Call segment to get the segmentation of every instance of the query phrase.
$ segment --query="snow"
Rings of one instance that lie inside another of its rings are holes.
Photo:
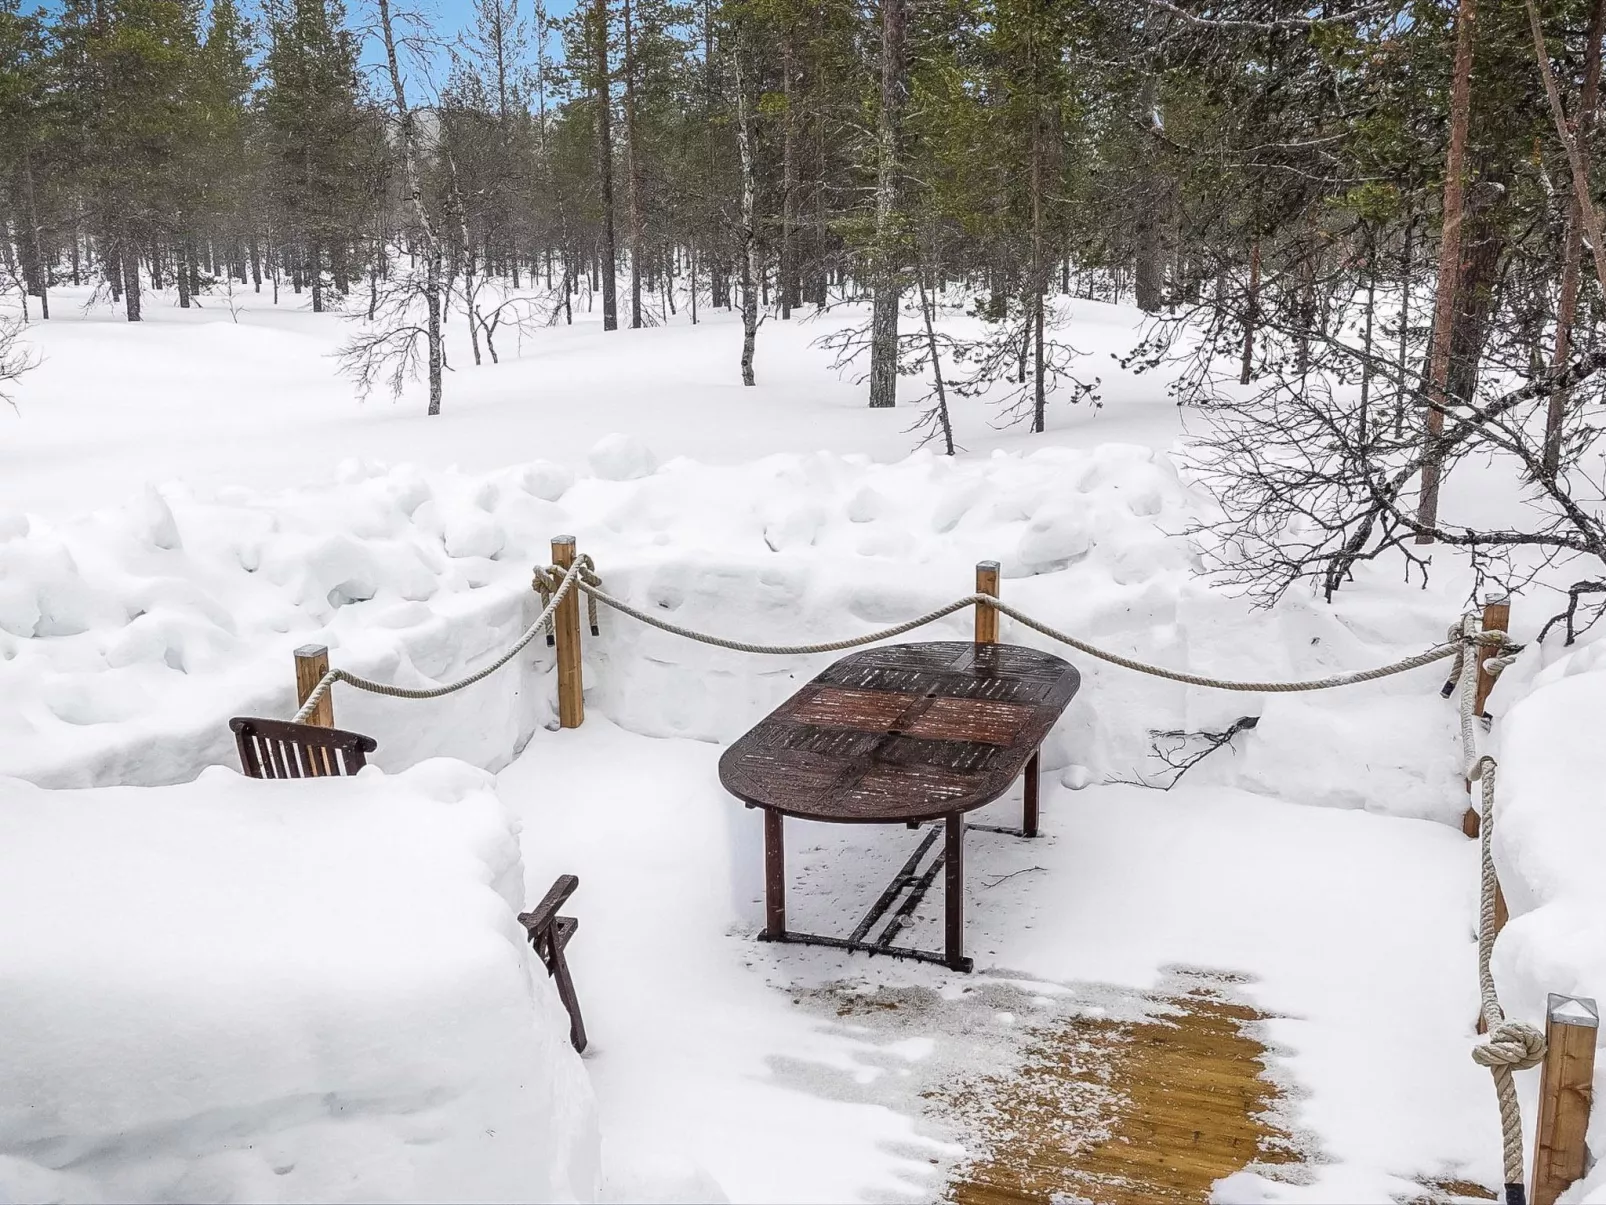
[[[460,325],[447,326],[451,363],[442,415],[428,418],[418,383],[398,402],[379,392],[363,403],[336,370],[333,354],[354,328],[336,314],[311,314],[304,297],[237,294],[238,320],[216,298],[188,311],[152,295],[141,324],[130,324],[110,305],[89,306],[89,288],[52,290],[52,321],[31,324],[27,336],[42,363],[12,387],[16,409],[0,405],[0,508],[64,518],[127,499],[148,484],[181,479],[199,493],[238,485],[261,491],[328,483],[333,465],[351,453],[394,464],[409,461],[479,473],[540,458],[578,468],[601,437],[627,431],[663,459],[684,456],[731,465],[776,452],[826,450],[898,460],[911,448],[909,408],[869,411],[855,373],[835,375],[817,341],[857,319],[851,307],[814,318],[764,323],[757,343],[757,387],[743,388],[737,370],[740,315],[706,310],[694,328],[682,316],[669,325],[604,335],[599,313],[575,312],[575,325],[547,328],[502,351],[502,364],[473,368]],[[1161,381],[1121,369],[1112,358],[1131,350],[1132,310],[1080,299],[1073,303],[1087,374],[1103,377],[1104,410],[1055,408],[1054,428],[1119,442],[1181,428]],[[1029,444],[1023,428],[995,430],[990,409],[979,402],[956,408],[957,438],[974,452]]]
[[[597,1183],[597,1141],[592,1091],[567,1040],[567,1019],[516,918],[525,886],[516,828],[481,770],[437,760],[390,778],[370,769],[353,780],[262,783],[217,766],[185,786],[52,791],[1,779],[0,994],[6,1001],[6,1042],[0,1046],[0,1188],[9,1199],[208,1200],[591,1199]]]
[[[967,946],[992,979],[1062,996],[1064,983],[1153,990],[1179,965],[1231,968],[1245,975],[1244,997],[1275,1018],[1264,1026],[1282,1079],[1301,1088],[1292,1123],[1319,1144],[1321,1159],[1309,1184],[1274,1186],[1279,1201],[1385,1201],[1412,1188],[1409,1177],[1455,1167],[1497,1176],[1498,1130],[1486,1073],[1468,1058],[1476,849],[1449,826],[1337,809],[1292,806],[1225,787],[1155,793],[1114,785],[1072,792],[1045,782],[1042,839],[1032,842],[974,831],[967,840]],[[498,778],[534,838],[531,886],[566,866],[588,883],[588,940],[573,956],[597,1036],[590,1067],[597,1086],[614,1199],[638,1199],[688,1174],[739,1201],[878,1199],[900,1186],[919,1200],[935,1195],[930,1159],[951,1160],[950,1137],[912,1121],[898,1109],[916,1089],[957,1074],[951,1034],[893,1049],[846,1024],[775,1007],[773,984],[795,995],[842,983],[931,985],[948,994],[972,989],[945,972],[804,947],[768,947],[751,940],[762,921],[758,819],[723,796],[714,770],[720,748],[704,742],[644,739],[591,716],[580,730],[557,734]],[[802,931],[844,932],[890,878],[916,838],[902,830],[789,823],[789,923]],[[914,945],[940,949],[941,908],[923,908],[907,938]],[[1004,824],[1018,815],[1019,791],[979,817]],[[635,984],[657,984],[645,1011]],[[831,1160],[798,1158],[801,1150],[831,1150]],[[1045,1010],[1026,996],[1021,1006],[1038,1021]],[[1042,872],[982,885],[1031,866]]]
[[[1323,695],[1222,694],[1159,681],[1076,655],[1084,686],[1044,749],[1044,839],[974,833],[967,849],[974,976],[758,942],[758,822],[718,787],[718,752],[832,658],[749,655],[692,643],[607,612],[585,645],[586,725],[555,732],[553,655],[541,640],[491,679],[443,700],[408,703],[335,687],[337,722],[377,738],[376,767],[353,781],[263,785],[238,779],[227,717],[292,713],[291,649],[327,643],[335,666],[410,686],[470,673],[509,646],[537,612],[529,576],[555,534],[574,534],[612,593],[681,625],[757,642],[825,641],[899,622],[971,591],[976,561],[1000,560],[1009,602],[1101,646],[1174,668],[1241,679],[1310,678],[1389,662],[1435,643],[1464,604],[1470,575],[1442,552],[1427,590],[1368,565],[1332,606],[1298,591],[1264,612],[1201,579],[1195,527],[1211,510],[1171,455],[1182,430],[1160,382],[1113,366],[1135,337],[1131,311],[1075,301],[1076,341],[1105,380],[1103,411],[1055,409],[1047,436],[992,430],[984,401],[955,402],[963,457],[910,451],[909,410],[870,411],[812,341],[852,315],[763,326],[757,390],[736,386],[731,318],[603,336],[591,320],[542,332],[497,367],[456,366],[441,417],[426,419],[416,397],[356,404],[330,370],[341,321],[250,301],[239,318],[156,307],[140,329],[91,310],[31,329],[45,357],[0,428],[0,930],[6,998],[29,1002],[0,1054],[0,1197],[283,1199],[573,1197],[622,1200],[932,1200],[970,1145],[923,1093],[1018,1059],[1031,1027],[1162,988],[1181,967],[1232,973],[1264,1023],[1292,1129],[1312,1153],[1300,1183],[1241,1173],[1216,1186],[1222,1202],[1408,1199],[1426,1176],[1498,1183],[1498,1128],[1487,1074],[1471,1062],[1477,848],[1460,836],[1460,755],[1441,665]],[[1502,779],[1496,848],[1511,915],[1495,970],[1510,1015],[1537,1021],[1552,990],[1601,997],[1606,972],[1592,729],[1606,701],[1606,640],[1556,652],[1553,640],[1509,669],[1492,699]],[[799,825],[789,866],[798,925],[847,926],[906,856],[910,833]],[[581,876],[571,959],[593,1046],[574,1060],[558,1004],[513,919],[565,871]],[[1163,793],[1150,730],[1222,730],[1243,715],[1260,721]],[[845,996],[916,1001],[889,1030],[838,1015]],[[966,638],[964,612],[910,639]],[[937,944],[930,902],[908,938]],[[1004,640],[1053,647],[1005,619]],[[981,818],[1007,823],[1018,793]],[[1531,1128],[1533,1075],[1519,1076]],[[1582,1192],[1606,1202],[1599,1171]]]
[[[594,475],[600,479],[614,481],[629,481],[648,476],[657,468],[656,458],[649,447],[640,439],[631,435],[616,433],[602,437],[591,449],[587,460]]]
[[[1600,999],[1606,996],[1606,883],[1600,872],[1601,850],[1606,847],[1606,822],[1594,753],[1599,749],[1599,720],[1606,706],[1606,643],[1595,633],[1568,650],[1558,640],[1528,651],[1501,675],[1488,707],[1498,716],[1496,752],[1498,759],[1495,858],[1511,918],[1496,949],[1494,968],[1507,1014],[1538,1021],[1544,1017],[1549,992]],[[1578,1201],[1606,1201],[1606,1165],[1598,1165],[1579,1190]],[[1606,1111],[1594,1111],[1588,1141],[1594,1151],[1606,1150]],[[1597,1070],[1597,1096],[1603,1087],[1604,1068]]]

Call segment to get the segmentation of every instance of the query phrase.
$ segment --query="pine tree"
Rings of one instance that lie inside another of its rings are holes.
[[[43,205],[48,167],[56,156],[56,136],[49,90],[51,63],[44,24],[40,14],[21,14],[15,0],[0,0],[0,198],[4,198],[0,221],[8,219],[15,245],[15,262],[24,287],[24,313],[28,294],[38,299],[41,317],[49,319],[50,242]],[[8,253],[6,264],[14,262]]]
[[[345,28],[341,0],[277,0],[268,11],[270,46],[265,62],[266,85],[260,96],[266,186],[272,209],[272,241],[298,288],[303,280],[309,287],[315,313],[326,307],[325,264],[361,238],[370,180],[377,165],[378,149],[375,125],[360,105],[355,40]]]

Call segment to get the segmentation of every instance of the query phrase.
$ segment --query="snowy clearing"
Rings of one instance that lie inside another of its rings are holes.
[[[411,402],[354,404],[323,358],[339,338],[338,318],[251,309],[240,318],[162,309],[138,332],[98,315],[52,322],[0,442],[0,899],[1,991],[18,1005],[0,1054],[0,1195],[18,1199],[544,1199],[793,1201],[936,1200],[982,1138],[932,1102],[931,1089],[1011,1067],[1036,1029],[1072,1013],[1100,1015],[1192,968],[1227,976],[1258,1011],[1300,1165],[1223,1180],[1220,1201],[1390,1201],[1435,1180],[1499,1183],[1499,1127],[1486,1072],[1472,1063],[1477,848],[1458,831],[1465,800],[1453,705],[1439,698],[1445,663],[1333,694],[1225,695],[1159,681],[1076,656],[1083,688],[1044,748],[1043,838],[972,834],[967,918],[976,975],[754,941],[761,914],[759,820],[720,789],[718,753],[831,659],[760,657],[692,644],[606,611],[586,646],[586,724],[556,731],[552,652],[540,641],[497,677],[438,702],[408,703],[335,688],[336,722],[378,739],[377,765],[350,782],[256,783],[238,777],[227,718],[292,714],[291,648],[327,643],[334,665],[410,686],[460,677],[506,648],[540,608],[529,581],[553,534],[573,533],[614,594],[687,626],[756,641],[828,640],[896,622],[968,592],[977,560],[1000,559],[1008,601],[1102,646],[1179,669],[1250,679],[1307,678],[1386,663],[1434,644],[1464,605],[1471,576],[1444,552],[1425,591],[1374,565],[1331,606],[1299,593],[1262,612],[1202,580],[1188,529],[1209,507],[1168,455],[1182,429],[1157,380],[1112,372],[1103,412],[1059,415],[1046,437],[992,431],[981,401],[957,414],[967,455],[909,454],[908,413],[865,411],[859,391],[827,371],[807,323],[765,325],[763,388],[730,387],[731,322],[631,332],[628,355],[586,323],[555,331],[519,360],[469,375],[439,420]],[[1508,1014],[1538,1021],[1546,992],[1606,988],[1591,729],[1606,699],[1606,642],[1531,649],[1502,678],[1492,701],[1503,777],[1497,851],[1511,915],[1495,963]],[[900,829],[795,825],[788,881],[801,928],[841,932],[902,862],[915,836]],[[571,960],[593,1045],[576,1060],[559,1004],[514,917],[563,872],[580,876]],[[1150,730],[1220,730],[1242,715],[1260,722],[1163,792]],[[936,1002],[896,1023],[865,1025],[833,1003],[883,992]],[[1124,350],[1136,329],[1131,312],[1086,302],[1078,338]],[[937,894],[913,919],[914,944],[940,945]],[[918,638],[969,639],[964,612]],[[1520,639],[1551,609],[1538,601],[1517,612]],[[1019,788],[980,817],[1003,824],[1019,806]],[[1005,619],[1003,640],[1051,647]],[[1598,1171],[1578,1199],[1606,1200]],[[1518,1077],[1533,1126],[1532,1075]]]

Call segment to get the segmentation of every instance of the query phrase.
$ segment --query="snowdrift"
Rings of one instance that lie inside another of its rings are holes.
[[[596,1191],[598,1146],[590,1084],[567,1040],[567,1017],[515,918],[525,901],[517,831],[483,771],[437,760],[390,778],[371,768],[353,779],[259,783],[219,767],[180,787],[53,791],[0,779],[0,941],[5,1040],[0,1043],[0,1200],[587,1200]]]
[[[903,620],[970,591],[977,560],[1001,560],[1008,599],[1047,621],[1112,648],[1170,666],[1231,677],[1297,678],[1380,664],[1438,641],[1448,620],[1442,597],[1356,587],[1340,612],[1298,595],[1265,614],[1200,582],[1191,528],[1205,507],[1163,452],[1121,443],[954,460],[922,453],[885,465],[861,456],[782,454],[735,467],[656,459],[639,441],[616,435],[598,443],[582,476],[545,461],[480,475],[347,461],[334,485],[267,496],[233,489],[205,499],[171,486],[81,521],[59,525],[16,514],[0,521],[0,653],[13,686],[0,701],[1,771],[54,787],[185,781],[209,764],[234,762],[224,722],[230,714],[291,715],[290,650],[305,642],[328,643],[334,664],[401,685],[431,685],[477,668],[511,643],[536,611],[528,569],[547,562],[550,536],[572,532],[596,559],[608,589],[682,624],[750,641],[792,643],[838,638]],[[1048,747],[1046,766],[1081,782],[1145,774],[1152,729],[1223,728],[1241,714],[1262,717],[1255,738],[1195,771],[1197,778],[1304,801],[1455,821],[1454,718],[1436,696],[1434,669],[1326,696],[1239,696],[1184,688],[1079,657],[1085,686]],[[633,732],[730,741],[830,657],[760,657],[701,646],[604,613],[601,638],[586,638],[590,704]],[[519,662],[466,692],[427,704],[381,699],[336,687],[339,723],[375,736],[387,770],[441,754],[500,769],[552,718],[551,653],[537,640]],[[972,621],[961,613],[908,638],[963,638]],[[1048,645],[1005,620],[1003,639]]]
[[[1500,677],[1488,707],[1496,716],[1498,771],[1494,853],[1510,916],[1495,948],[1493,968],[1507,1014],[1542,1025],[1549,992],[1606,998],[1606,876],[1602,872],[1602,851],[1606,849],[1606,819],[1599,767],[1594,763],[1601,746],[1601,717],[1606,714],[1606,634],[1596,633],[1571,648],[1532,646]],[[1606,1201],[1606,1161],[1598,1160],[1576,1200]],[[1593,1152],[1606,1151],[1606,1109],[1596,1104],[1588,1141]],[[1606,1059],[1597,1070],[1597,1103],[1606,1091]]]

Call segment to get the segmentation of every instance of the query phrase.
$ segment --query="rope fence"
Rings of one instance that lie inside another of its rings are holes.
[[[410,688],[371,680],[338,668],[330,670],[322,676],[303,701],[293,721],[305,724],[335,682],[339,681],[371,693],[402,699],[434,699],[457,692],[486,678],[513,660],[540,632],[549,627],[552,615],[572,591],[584,570],[584,562],[576,561],[556,582],[540,614],[509,649],[494,661],[462,679],[430,688]]]
[[[303,700],[293,720],[305,723],[337,681],[374,694],[406,699],[432,699],[449,695],[483,680],[512,661],[543,630],[550,645],[555,639],[553,619],[568,596],[577,589],[587,597],[589,628],[598,635],[598,603],[656,629],[703,644],[749,654],[800,656],[844,651],[901,636],[971,607],[986,606],[1049,638],[1092,657],[1135,672],[1178,683],[1233,692],[1288,693],[1326,690],[1382,679],[1452,657],[1461,657],[1468,644],[1504,644],[1504,633],[1477,633],[1453,639],[1387,665],[1314,679],[1290,681],[1240,681],[1193,674],[1158,666],[1101,648],[1050,625],[992,595],[973,592],[904,622],[854,636],[804,644],[764,644],[741,641],[678,625],[635,606],[605,591],[590,556],[581,554],[569,568],[554,566],[534,571],[533,586],[543,603],[541,612],[509,649],[489,664],[459,680],[427,688],[413,688],[375,681],[339,668],[328,670]]]
[[[1480,890],[1477,959],[1484,1038],[1471,1050],[1474,1061],[1490,1070],[1494,1083],[1502,1132],[1502,1163],[1506,1205],[1521,1205],[1525,1202],[1523,1121],[1512,1073],[1540,1065],[1546,1050],[1545,1033],[1525,1022],[1508,1020],[1501,1005],[1492,971],[1492,954],[1498,930],[1497,903],[1499,889],[1492,849],[1497,762],[1491,755],[1479,753],[1476,730],[1477,663],[1471,652],[1476,645],[1509,648],[1504,631],[1477,631],[1477,617],[1468,614],[1451,633],[1462,638],[1454,677],[1459,680],[1459,716],[1465,781],[1479,785]],[[1502,670],[1511,658],[1499,655],[1485,663],[1498,661]]]
[[[1484,1037],[1473,1047],[1472,1058],[1492,1073],[1500,1117],[1506,1205],[1524,1205],[1524,1134],[1513,1072],[1539,1065],[1544,1060],[1547,1036],[1531,1024],[1506,1019],[1490,968],[1501,906],[1492,849],[1497,762],[1478,750],[1477,712],[1492,678],[1514,661],[1516,649],[1502,629],[1482,627],[1474,614],[1452,627],[1443,643],[1386,665],[1311,679],[1288,681],[1240,681],[1172,670],[1104,649],[1047,624],[989,593],[973,592],[901,623],[841,639],[795,644],[765,644],[738,640],[674,623],[606,592],[590,556],[573,554],[571,538],[563,537],[571,563],[535,569],[532,586],[541,599],[541,611],[505,653],[477,671],[455,681],[425,688],[412,688],[374,681],[341,669],[328,669],[304,697],[294,720],[306,723],[336,682],[397,699],[435,699],[467,688],[507,665],[543,631],[549,644],[562,644],[567,613],[575,649],[559,648],[561,669],[565,653],[578,668],[578,594],[586,598],[588,625],[597,636],[599,604],[658,630],[705,645],[748,654],[798,656],[839,652],[893,639],[975,606],[1005,615],[1032,631],[1106,663],[1156,678],[1202,688],[1251,693],[1287,693],[1326,690],[1379,680],[1450,658],[1456,659],[1444,692],[1458,691],[1462,762],[1467,785],[1478,784],[1482,804],[1478,815],[1481,861],[1477,964]],[[577,671],[567,683],[560,672],[559,690],[578,694],[582,686]]]
[[[1398,674],[1457,655],[1463,646],[1460,640],[1449,641],[1388,665],[1316,679],[1297,681],[1235,681],[1171,670],[1105,650],[1062,631],[988,594],[969,594],[908,621],[854,637],[809,644],[771,645],[739,641],[677,625],[640,609],[583,580],[579,586],[588,597],[652,627],[711,646],[759,655],[803,655],[844,651],[901,635],[973,606],[987,606],[1037,632],[1095,658],[1143,674],[1184,684],[1227,691],[1254,693],[1286,693],[1316,691],[1357,684]],[[1482,636],[1473,636],[1472,643],[1484,643]]]

